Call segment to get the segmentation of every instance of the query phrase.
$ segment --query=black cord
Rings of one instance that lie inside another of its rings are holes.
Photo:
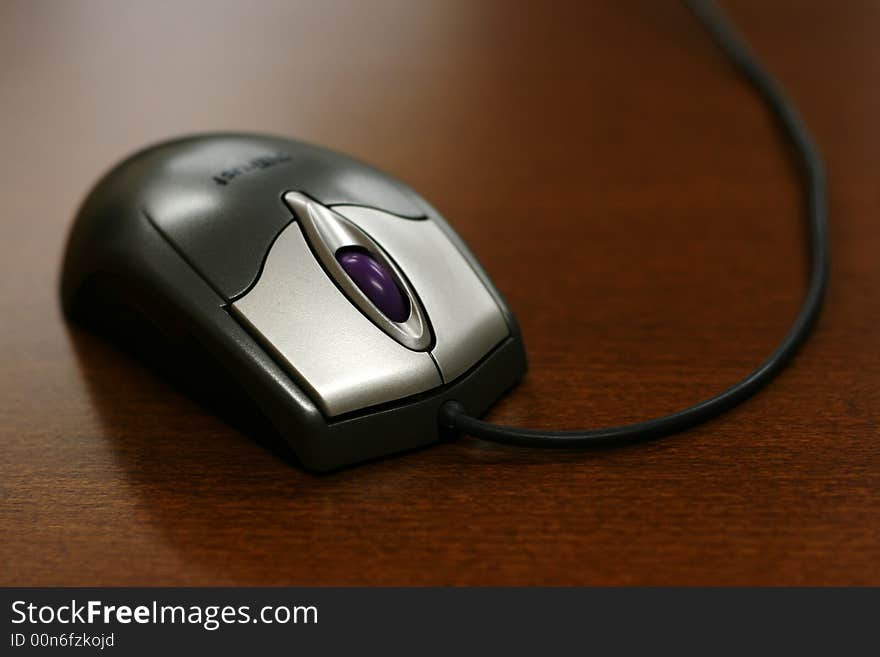
[[[693,406],[669,415],[634,424],[589,430],[558,431],[536,430],[490,424],[467,415],[462,405],[454,401],[446,402],[440,410],[440,423],[445,428],[493,442],[529,447],[558,448],[580,448],[637,442],[657,438],[688,429],[723,413],[755,394],[786,366],[807,338],[820,312],[828,276],[828,247],[826,231],[826,192],[822,159],[798,113],[778,85],[753,56],[740,36],[712,2],[698,0],[685,2],[720,48],[761,96],[796,151],[802,167],[807,197],[808,228],[811,259],[808,287],[799,313],[792,326],[775,351],[756,369],[741,381],[717,395]]]

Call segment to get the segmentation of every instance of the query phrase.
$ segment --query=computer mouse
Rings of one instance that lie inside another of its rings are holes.
[[[255,405],[307,469],[323,471],[430,444],[442,438],[437,415],[442,404],[454,399],[475,416],[483,413],[524,375],[527,361],[518,325],[508,306],[468,248],[439,213],[412,189],[385,173],[345,155],[291,139],[247,134],[208,134],[175,139],[138,152],[113,168],[90,192],[75,218],[62,264],[61,295],[67,316],[115,336],[130,331],[153,337],[169,360],[210,377],[227,377],[243,403]]]

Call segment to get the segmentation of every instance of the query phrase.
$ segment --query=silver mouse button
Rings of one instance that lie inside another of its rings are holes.
[[[443,382],[429,353],[411,350],[385,334],[339,291],[313,255],[298,223],[294,222],[285,228],[270,249],[263,271],[256,285],[243,297],[231,304],[232,311],[258,338],[307,391],[324,414],[331,417],[405,397],[434,388]]]

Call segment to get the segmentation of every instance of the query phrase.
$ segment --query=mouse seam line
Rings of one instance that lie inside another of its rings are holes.
[[[342,201],[333,203],[324,203],[325,207],[333,209],[338,207],[343,208],[347,207],[362,208],[382,212],[407,221],[425,221],[429,220],[429,216],[425,213],[414,215],[405,215],[387,210],[377,206],[358,203],[354,203]]]
[[[431,359],[434,365],[437,370],[441,383],[441,385],[446,385],[447,382],[439,365],[433,353],[433,350],[427,352]]]
[[[261,260],[257,271],[252,281],[241,291],[228,297],[228,305],[232,304],[244,297],[257,285],[262,277],[270,252],[279,238],[288,228],[291,224],[296,223],[296,217],[291,217],[283,226],[279,228],[269,243]]]
[[[145,208],[141,208],[141,213],[149,223],[160,236],[172,249],[223,301],[223,306],[228,305],[226,297],[219,288],[217,288],[195,264],[170,238],[159,226]]]

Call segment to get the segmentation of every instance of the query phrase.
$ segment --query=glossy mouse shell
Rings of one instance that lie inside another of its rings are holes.
[[[115,167],[94,187],[78,213],[68,241],[62,272],[61,289],[63,308],[70,317],[112,334],[136,330],[154,338],[169,361],[197,376],[207,362],[206,377],[224,376],[246,402],[258,409],[306,467],[320,472],[436,442],[442,436],[437,421],[439,405],[454,398],[478,416],[521,379],[527,365],[519,328],[508,307],[474,257],[438,212],[408,187],[376,169],[344,155],[293,140],[258,135],[218,134],[182,138],[142,150]],[[349,204],[373,207],[403,217],[432,219],[467,260],[500,307],[511,334],[466,373],[444,386],[398,401],[327,419],[304,392],[227,310],[229,305],[252,287],[274,238],[293,220],[281,197],[293,188],[326,205]]]

